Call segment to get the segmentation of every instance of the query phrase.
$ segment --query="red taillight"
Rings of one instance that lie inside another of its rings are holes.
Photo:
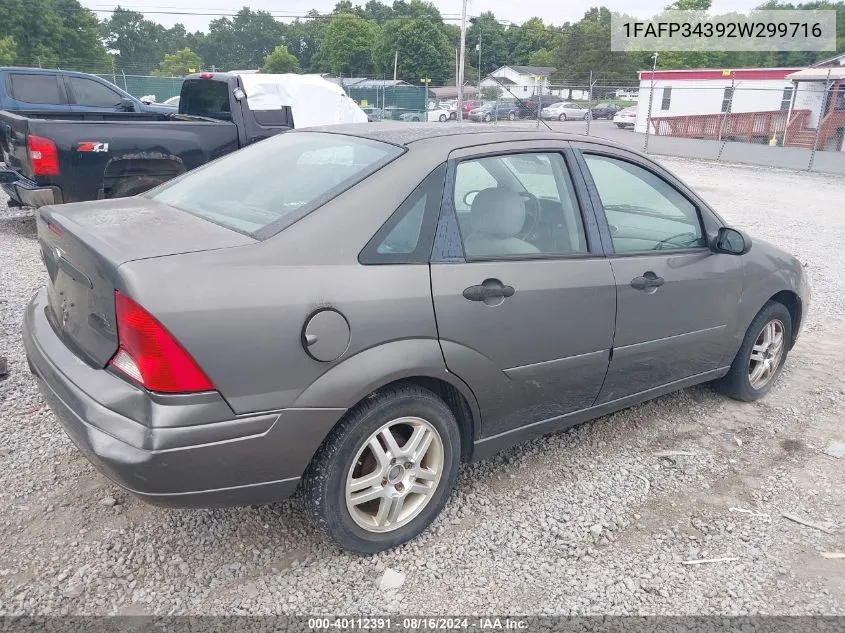
[[[125,374],[151,391],[174,393],[196,392],[214,390],[213,384],[197,364],[161,323],[134,301],[120,292],[115,292],[115,302],[119,349],[110,362],[111,366]]]
[[[32,135],[27,135],[27,144],[30,161],[35,176],[56,176],[60,173],[57,149],[55,143],[49,139]]]
[[[213,73],[201,73],[199,76],[200,79],[211,79],[214,77]]]

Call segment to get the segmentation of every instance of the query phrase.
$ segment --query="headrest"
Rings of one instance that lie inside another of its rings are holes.
[[[500,238],[508,238],[516,236],[521,230],[525,221],[525,204],[521,197],[511,190],[502,188],[489,188],[481,191],[476,195],[471,204],[470,215],[473,228],[476,232]]]

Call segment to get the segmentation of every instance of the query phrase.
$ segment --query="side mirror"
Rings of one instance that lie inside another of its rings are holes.
[[[743,255],[750,251],[752,244],[751,237],[739,230],[728,227],[721,227],[718,232],[714,245],[714,250],[717,252],[734,255]]]
[[[120,102],[120,106],[121,110],[129,112],[135,112],[135,104],[133,100],[128,98],[122,98]]]

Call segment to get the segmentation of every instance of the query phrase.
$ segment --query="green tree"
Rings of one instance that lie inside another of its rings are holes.
[[[129,74],[147,74],[157,68],[166,51],[162,41],[166,30],[160,25],[144,18],[142,13],[118,7],[109,18],[101,24],[101,31],[109,49],[117,52],[117,64]]]
[[[557,72],[552,76],[555,82],[586,87],[592,70],[594,79],[622,85],[630,85],[637,80],[637,72],[642,66],[642,53],[639,56],[622,52],[614,52],[610,51],[611,14],[607,8],[591,8],[579,22],[566,29],[560,45],[556,51],[556,64]]]
[[[554,53],[544,48],[542,48],[531,53],[529,57],[529,65],[544,67],[554,67],[555,61],[555,57]]]
[[[496,19],[492,12],[486,12],[477,16],[467,31],[467,52],[472,58],[474,64],[478,65],[479,53],[477,47],[480,42],[481,73],[483,77],[506,63],[508,55],[508,49],[505,28]]]
[[[557,29],[544,23],[542,19],[533,17],[521,25],[508,27],[506,33],[508,48],[508,63],[516,65],[525,65],[530,63],[531,54],[541,49],[554,50],[560,45],[561,34],[569,25],[565,25],[562,29]]]
[[[326,22],[318,18],[319,13],[315,10],[311,10],[306,16],[311,19],[302,20],[296,19],[287,26],[284,40],[289,50],[299,61],[301,68],[316,70],[319,62],[317,42],[322,38],[322,32]]]
[[[368,75],[373,73],[373,46],[379,35],[379,27],[375,22],[361,18],[351,14],[340,14],[330,19],[324,28],[318,47],[321,70],[348,75]]]
[[[270,13],[262,11],[254,11],[244,6],[233,18],[224,17],[213,20],[210,24],[208,33],[203,40],[198,52],[206,64],[221,69],[259,69],[263,64],[264,60],[278,44],[284,43],[285,26],[276,20]]]
[[[15,45],[15,61],[22,65],[73,68],[95,72],[103,71],[107,64],[106,53],[100,38],[99,24],[94,13],[82,7],[78,0],[3,0],[0,4],[0,36],[13,38]]]
[[[280,44],[267,56],[261,69],[261,73],[274,73],[278,74],[299,72],[300,68],[299,61],[296,56],[290,53],[285,45]]]
[[[16,57],[16,45],[14,40],[10,35],[0,39],[0,66],[8,66],[14,64]]]
[[[412,83],[418,83],[421,78],[429,78],[432,85],[444,85],[449,81],[454,79],[454,53],[444,33],[431,18],[420,18],[416,19],[397,19],[388,21],[384,26],[374,54],[377,70],[386,75],[393,75],[394,54],[398,51],[398,77]]]
[[[165,54],[164,59],[160,65],[160,70],[154,73],[163,76],[172,76],[181,77],[201,70],[202,66],[202,59],[194,52],[187,47],[172,54]]]

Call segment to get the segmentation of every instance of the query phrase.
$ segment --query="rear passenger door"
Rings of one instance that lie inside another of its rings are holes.
[[[70,76],[64,77],[72,103],[70,108],[75,112],[109,112],[122,110],[122,101],[126,97],[115,88],[111,87],[105,82],[100,82],[86,77]]]
[[[7,98],[3,100],[2,108],[9,110],[27,110],[66,111],[70,108],[64,85],[56,74],[17,72],[7,71],[4,75]]]
[[[484,422],[482,437],[488,438],[515,430],[522,426],[556,419],[593,404],[606,373],[614,328],[616,293],[611,267],[601,252],[596,221],[581,181],[571,178],[567,142],[543,141],[505,143],[456,151],[450,156],[446,187],[432,255],[431,284],[439,337],[447,368],[468,383],[478,399]]]
[[[612,359],[598,405],[719,369],[734,326],[742,285],[741,258],[714,252],[707,246],[718,227],[717,220],[696,197],[679,182],[651,162],[624,150],[583,143],[580,158],[596,208],[602,210],[598,218],[608,246],[608,256],[617,282],[617,317]]]

